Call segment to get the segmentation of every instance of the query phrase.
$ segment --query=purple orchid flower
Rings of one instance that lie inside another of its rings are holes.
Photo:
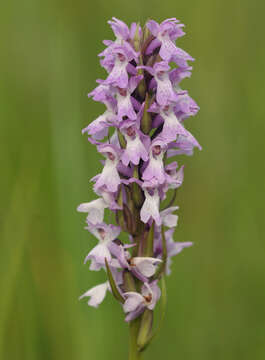
[[[159,210],[160,199],[158,189],[153,187],[149,183],[145,183],[143,186],[144,190],[145,200],[141,209],[140,213],[140,217],[142,222],[147,223],[150,221],[148,220],[154,220],[158,226],[160,226],[162,222]]]
[[[173,105],[168,105],[165,107],[160,109],[160,115],[164,122],[163,125],[163,129],[160,135],[160,136],[168,141],[168,143],[176,140],[177,136],[180,135],[186,136],[187,135],[187,131],[179,121],[176,116],[173,110]]]
[[[140,66],[137,68],[143,68],[147,71],[152,75],[154,76],[154,79],[157,85],[156,95],[156,99],[157,103],[161,106],[165,106],[171,102],[178,100],[175,92],[173,89],[172,84],[169,77],[169,72],[170,68],[169,64],[165,61],[160,61],[162,62],[155,63],[153,67],[147,66]]]
[[[112,241],[116,239],[120,232],[120,228],[116,226],[112,225],[107,225],[103,223],[94,225],[94,224],[88,222],[88,226],[85,228],[89,231],[100,241],[88,254],[85,259],[84,264],[89,260],[91,260],[90,270],[94,270],[97,271],[101,269],[101,268],[105,266],[105,258],[109,262],[111,262],[112,258],[110,253],[109,246]]]
[[[115,60],[114,65],[106,80],[103,81],[103,84],[108,85],[116,86],[120,88],[127,88],[129,79],[127,70],[127,66],[132,59],[137,59],[137,54],[125,45],[114,45],[112,48],[112,52],[115,56]]]
[[[134,22],[131,26],[130,30],[127,25],[122,21],[114,17],[109,21],[108,22],[112,29],[116,38],[114,41],[110,40],[104,40],[103,43],[108,47],[98,55],[101,57],[103,56],[106,57],[106,62],[104,61],[107,68],[107,62],[113,62],[113,66],[112,67],[114,66],[115,59],[113,59],[113,51],[115,51],[115,45],[121,45],[126,47],[128,51],[134,53],[135,57],[137,57],[137,53],[134,50],[130,43],[130,40],[132,40],[134,36],[136,29],[136,25]],[[109,70],[106,71],[110,72]]]
[[[153,140],[150,146],[150,151],[149,155],[150,157],[149,162],[145,170],[144,171],[142,176],[143,180],[148,181],[152,181],[152,178],[153,179],[157,180],[159,184],[161,184],[165,181],[166,177],[165,171],[164,170],[163,157],[166,150],[166,144],[163,138],[161,137],[162,138],[157,138]]]
[[[124,312],[128,314],[125,319],[127,321],[131,321],[135,318],[139,316],[146,308],[153,310],[155,306],[161,295],[161,292],[158,286],[156,281],[149,284],[145,282],[141,289],[141,294],[136,292],[127,292],[123,294],[126,299],[125,303],[123,305]]]
[[[178,23],[180,22],[174,18],[173,19],[169,19],[159,24],[153,20],[150,20],[147,24],[147,26],[150,31],[156,38],[150,45],[146,53],[150,55],[156,47],[161,46],[160,49],[159,54],[163,60],[170,62],[170,61],[174,61],[179,66],[184,67],[188,67],[187,60],[193,61],[194,60],[188,53],[181,49],[176,46],[174,42],[176,38],[184,35],[182,29],[183,25]]]
[[[181,136],[185,138],[195,147],[201,148],[198,142],[194,137],[183,125],[179,120],[176,115],[174,111],[174,104],[167,105],[163,108],[158,108],[157,104],[153,103],[149,110],[151,112],[155,112],[159,111],[159,114],[163,120],[163,128],[159,138],[163,138],[168,143],[176,141],[177,137]]]
[[[120,177],[118,172],[117,167],[119,161],[120,153],[119,149],[113,145],[106,144],[98,145],[98,151],[103,154],[106,158],[105,164],[102,173],[98,175],[91,179],[91,181],[96,181],[94,187],[95,191],[103,187],[105,187],[108,191],[113,192],[117,191],[118,187],[120,183]]]
[[[123,134],[126,141],[126,148],[123,152],[121,158],[122,163],[127,167],[130,162],[135,165],[138,165],[141,159],[146,162],[149,158],[148,154],[148,150],[150,143],[150,139],[138,130],[136,124],[131,123],[127,123],[121,127],[121,131]]]
[[[138,279],[145,282],[150,277],[154,275],[156,270],[156,266],[161,262],[161,259],[150,257],[132,257],[129,251],[125,247],[121,245],[117,245],[114,243],[112,243],[110,249],[111,253],[116,256],[119,264],[122,268],[130,270]]]
[[[132,76],[129,81],[128,85],[128,89],[124,88],[117,88],[117,96],[116,94],[117,102],[118,114],[118,118],[120,122],[123,120],[123,117],[126,117],[132,120],[134,120],[138,117],[133,107],[133,105],[131,101],[131,95],[134,91],[142,78],[143,78],[141,74],[137,76]]]

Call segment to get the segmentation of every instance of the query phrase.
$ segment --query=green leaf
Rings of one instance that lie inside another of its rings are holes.
[[[108,278],[111,288],[113,295],[119,302],[124,303],[125,301],[121,294],[120,293],[117,287],[108,263],[107,259],[105,257],[105,263],[107,271]]]

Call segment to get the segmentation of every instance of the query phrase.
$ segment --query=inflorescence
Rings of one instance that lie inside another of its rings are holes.
[[[158,282],[164,274],[169,274],[171,259],[185,248],[191,246],[192,242],[174,242],[173,234],[179,218],[175,213],[178,208],[175,203],[177,189],[183,184],[184,168],[175,161],[170,162],[173,157],[184,154],[192,156],[194,147],[202,149],[197,141],[184,125],[185,119],[196,114],[199,108],[187,91],[180,88],[180,80],[191,76],[192,67],[187,63],[194,60],[189,54],[175,45],[175,41],[184,35],[182,24],[174,18],[168,19],[159,24],[153,20],[148,20],[143,29],[138,24],[132,23],[130,27],[114,17],[109,23],[116,37],[115,41],[105,40],[106,49],[99,54],[101,64],[108,73],[106,80],[97,80],[98,86],[87,96],[107,106],[105,112],[83,129],[81,133],[87,133],[89,141],[96,146],[99,153],[105,158],[102,172],[93,178],[95,193],[100,197],[93,201],[79,205],[78,211],[87,213],[86,228],[99,242],[86,256],[85,263],[90,262],[90,270],[105,269],[108,281],[89,290],[79,298],[89,297],[89,306],[97,307],[103,300],[109,290],[121,304],[126,315],[125,320],[131,321],[147,312],[151,316],[161,293]],[[105,224],[104,219],[105,209],[109,209],[117,225]],[[119,238],[121,231],[128,235]]]

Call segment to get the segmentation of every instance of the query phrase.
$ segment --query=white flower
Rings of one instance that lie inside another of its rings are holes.
[[[159,212],[159,203],[160,201],[158,191],[157,189],[151,190],[151,193],[149,193],[150,189],[146,188],[144,191],[145,196],[145,200],[140,212],[140,216],[142,221],[146,224],[148,222],[150,218],[153,218],[158,226],[162,225],[161,224],[161,218]]]
[[[126,167],[131,162],[135,165],[139,164],[140,159],[143,159],[143,161],[147,161],[148,159],[148,153],[137,132],[135,132],[134,136],[128,136],[125,132],[123,133],[127,143],[126,148],[123,153],[121,157],[121,160]]]
[[[164,183],[166,179],[166,175],[164,170],[164,166],[163,159],[166,148],[165,147],[165,140],[161,137],[154,139],[150,147],[149,156],[150,159],[148,164],[146,168],[143,173],[142,177],[144,181],[151,181],[155,179],[159,184],[163,184]]]

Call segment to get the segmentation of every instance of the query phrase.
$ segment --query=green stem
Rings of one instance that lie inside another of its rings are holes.
[[[142,353],[138,351],[137,344],[137,338],[139,330],[140,323],[140,319],[138,316],[138,318],[134,320],[129,323],[129,360],[141,360],[142,358]]]

